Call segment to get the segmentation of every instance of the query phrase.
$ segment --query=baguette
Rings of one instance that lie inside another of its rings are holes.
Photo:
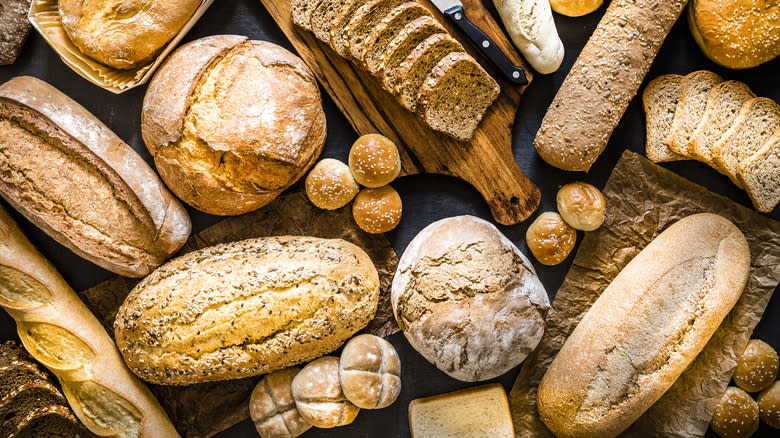
[[[66,398],[76,415],[90,431],[99,436],[164,438],[179,436],[168,417],[152,394],[127,368],[113,343],[103,327],[50,263],[34,248],[8,214],[0,207],[0,304],[16,321],[19,335],[25,347],[33,357],[53,372],[59,380]]]
[[[749,274],[750,254],[745,237],[733,223],[717,215],[704,213],[690,216],[678,221],[660,234],[629,263],[603,292],[568,338],[541,380],[537,401],[540,418],[557,437],[615,437],[629,426],[663,395],[704,347],[741,295]]]
[[[543,120],[535,140],[535,146],[540,157],[553,166],[570,171],[588,171],[606,146],[612,133],[640,86],[663,42],[686,4],[688,0],[613,0],[605,14],[558,91]]]

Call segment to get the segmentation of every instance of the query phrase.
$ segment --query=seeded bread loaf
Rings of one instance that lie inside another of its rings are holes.
[[[772,211],[780,201],[780,130],[772,136],[760,150],[739,164],[737,173],[740,181],[745,188],[756,210],[767,213]]]
[[[301,27],[306,30],[311,31],[311,15],[318,4],[320,0],[293,0],[291,4],[291,14],[293,23]]]
[[[11,0],[0,3],[0,35],[4,35],[0,40],[0,65],[6,65],[14,63],[19,55],[32,26],[27,17],[32,0]]]
[[[701,121],[705,111],[710,91],[723,80],[720,76],[709,71],[696,71],[685,76],[681,81],[675,114],[671,129],[666,139],[666,143],[670,150],[685,157],[691,157],[688,146],[692,134]]]
[[[372,31],[381,20],[397,7],[404,3],[407,0],[369,0],[357,10],[347,25],[347,47],[352,57],[357,60],[361,59],[364,48]]]
[[[665,141],[673,122],[677,105],[680,85],[683,77],[679,75],[663,75],[652,80],[646,87],[643,93],[642,98],[646,121],[646,157],[654,162],[664,162],[682,160],[686,158],[670,150]]]
[[[691,136],[688,151],[695,158],[714,166],[711,150],[714,145],[732,125],[745,102],[756,97],[746,84],[738,81],[725,81],[715,86],[709,94],[704,114],[698,126]]]
[[[347,27],[349,22],[360,7],[365,4],[367,0],[332,0],[338,2],[339,5],[336,17],[331,22],[329,32],[329,38],[330,44],[336,53],[345,58],[350,56],[347,44]]]
[[[133,289],[119,309],[114,326],[117,344],[129,367],[143,379],[157,384],[182,385],[208,381],[242,378],[270,372],[308,361],[334,350],[370,321],[376,312],[379,290],[378,274],[369,257],[355,245],[339,240],[284,236],[254,239],[214,246],[190,253],[173,260],[152,273]]]
[[[416,111],[418,99],[418,93],[422,84],[428,75],[443,57],[453,52],[464,52],[463,47],[449,35],[444,33],[439,33],[430,36],[418,44],[397,69],[397,79],[394,91],[404,106],[411,111]]]
[[[345,4],[345,0],[319,0],[311,13],[309,27],[316,37],[327,44],[331,44],[331,38],[330,34],[331,26]]]
[[[437,33],[447,32],[436,19],[428,16],[424,16],[416,19],[405,26],[399,33],[388,45],[381,59],[376,74],[380,79],[384,88],[390,92],[394,89],[397,79],[397,71],[401,64],[416,46],[426,38]]]
[[[376,73],[380,65],[381,58],[390,42],[400,33],[407,24],[417,18],[424,16],[431,16],[430,12],[425,7],[414,1],[401,4],[385,16],[376,26],[371,32],[364,47],[360,60],[363,67],[371,73]]]

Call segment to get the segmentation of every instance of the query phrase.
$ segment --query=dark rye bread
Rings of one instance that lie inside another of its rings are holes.
[[[339,14],[344,8],[346,3],[354,0],[320,0],[313,9],[310,15],[310,28],[316,37],[327,44],[331,44],[331,37],[330,33],[331,27]]]
[[[760,150],[741,163],[738,168],[738,176],[749,196],[756,210],[767,213],[772,211],[780,201],[780,131],[777,131]]]
[[[307,30],[311,31],[311,15],[320,0],[293,0],[291,7],[291,12],[293,23]]]
[[[376,26],[386,15],[405,2],[407,0],[370,0],[357,10],[347,25],[347,48],[354,59],[360,60],[365,46],[372,31]]]
[[[500,89],[495,80],[472,58],[464,52],[453,52],[444,57],[432,70],[420,87],[418,103],[418,110],[426,123],[434,129],[445,133],[461,141],[467,141],[471,139],[475,130],[488,108],[499,95]]]
[[[23,420],[28,414],[37,410],[43,407],[56,405],[64,407],[67,403],[63,395],[59,393],[58,389],[48,382],[43,380],[18,385],[9,392],[0,394],[0,437],[13,436],[12,432],[19,429]]]
[[[360,7],[366,3],[366,0],[337,0],[342,4],[335,18],[332,22],[329,30],[330,36],[330,44],[336,53],[345,58],[349,57],[349,52],[346,39],[347,35],[347,26],[352,17]]]
[[[424,16],[418,18],[407,24],[389,44],[382,57],[378,68],[375,74],[381,81],[385,89],[392,93],[397,79],[397,71],[401,64],[417,45],[426,38],[437,33],[445,33],[446,31],[436,19],[431,17]]]
[[[96,438],[96,436],[90,432],[81,424],[67,407],[59,405],[52,405],[50,406],[42,406],[28,413],[19,421],[15,430],[8,431],[11,434],[0,433],[0,438]]]
[[[0,396],[11,392],[21,384],[25,384],[33,382],[47,381],[48,377],[37,365],[26,361],[16,361],[0,367]]]
[[[31,28],[31,24],[27,17],[31,4],[31,0],[4,0],[0,2],[0,65],[13,64],[20,53],[23,45]]]
[[[720,138],[733,124],[740,110],[746,101],[756,97],[747,85],[738,81],[726,81],[715,86],[711,91],[707,100],[705,112],[699,125],[692,135],[688,148],[690,154],[696,159],[713,165],[711,149]]]
[[[669,149],[665,142],[675,116],[678,98],[679,88],[683,77],[679,75],[662,75],[652,80],[646,87],[642,96],[643,106],[646,118],[646,156],[654,162],[662,162],[682,160],[686,158]]]
[[[400,65],[397,72],[397,80],[394,92],[405,107],[411,111],[415,111],[418,99],[418,93],[423,82],[431,71],[443,57],[452,52],[464,52],[463,48],[459,43],[446,33],[439,33],[428,37],[419,44],[415,48]]]
[[[419,3],[413,1],[404,3],[400,5],[388,13],[376,26],[371,32],[366,40],[360,60],[361,65],[372,74],[376,72],[380,64],[381,58],[390,42],[398,35],[408,23],[422,16],[431,16],[430,11]]]

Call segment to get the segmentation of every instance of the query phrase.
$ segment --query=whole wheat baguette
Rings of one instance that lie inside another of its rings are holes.
[[[613,0],[605,14],[558,91],[544,118],[534,143],[540,157],[553,166],[566,170],[587,171],[605,148],[612,133],[630,102],[637,92],[659,49],[688,0]]]
[[[167,415],[149,390],[128,370],[115,346],[103,327],[51,264],[34,248],[8,214],[0,207],[0,304],[16,321],[19,335],[28,352],[57,376],[70,406],[87,428],[98,436],[163,438],[179,436]]]

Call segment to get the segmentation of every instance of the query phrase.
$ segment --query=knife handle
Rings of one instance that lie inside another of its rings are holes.
[[[458,26],[480,50],[504,75],[509,81],[515,84],[523,85],[528,83],[524,69],[513,64],[491,38],[475,25],[467,18],[462,6],[455,6],[444,11]]]

